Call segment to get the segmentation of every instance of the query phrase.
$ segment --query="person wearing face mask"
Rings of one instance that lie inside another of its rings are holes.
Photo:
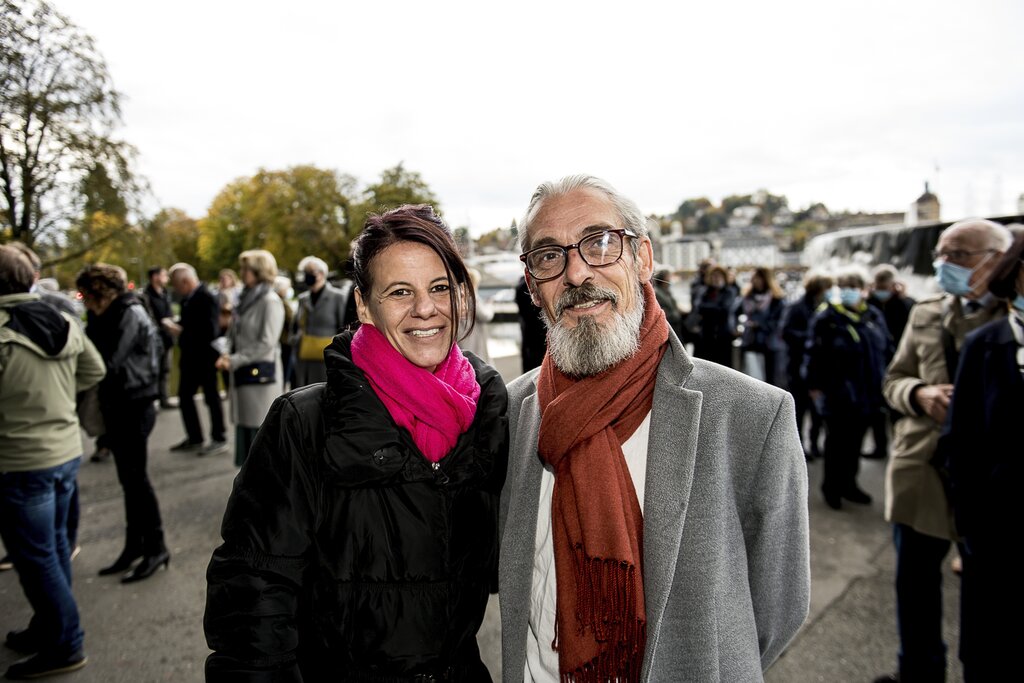
[[[296,336],[293,344],[297,350],[292,387],[296,388],[319,382],[326,381],[327,376],[323,352],[336,334],[343,330],[346,325],[346,295],[327,281],[328,269],[326,262],[316,256],[307,256],[300,261],[298,268],[308,289],[299,296],[296,320]]]
[[[942,564],[957,536],[945,488],[937,470],[932,466],[942,425],[945,421],[960,355],[967,333],[1005,314],[1005,307],[988,292],[988,279],[1001,251],[1011,242],[1008,230],[992,221],[972,219],[953,224],[940,235],[936,250],[937,280],[946,292],[922,300],[912,308],[906,329],[884,379],[883,392],[889,407],[902,416],[894,428],[890,459],[886,471],[885,519],[892,523],[896,558],[896,613],[900,640],[897,672],[878,678],[877,683],[900,680],[945,681],[946,647],[942,635]],[[946,264],[967,271],[967,277],[950,277]]]
[[[986,325],[968,335],[962,350],[948,416],[939,439],[937,460],[946,465],[956,526],[961,538],[963,565],[961,595],[960,657],[966,682],[1009,680],[1019,673],[1019,630],[1004,625],[1024,604],[1024,586],[1019,579],[1018,539],[1023,519],[1019,498],[1024,475],[1024,461],[1021,456],[1019,423],[1024,406],[1024,235],[1019,235],[994,266],[989,290],[992,295],[1009,300],[1009,315]]]
[[[891,265],[883,264],[876,267],[873,272],[873,282],[867,302],[879,310],[883,315],[895,345],[898,345],[905,329],[911,308],[916,303],[914,299],[906,295],[903,284],[897,280],[897,272]],[[871,430],[873,436],[874,450],[863,455],[867,458],[881,460],[887,458],[889,447],[889,433],[890,412],[885,404],[872,419]]]
[[[860,504],[871,504],[871,496],[858,487],[856,480],[859,464],[861,444],[872,417],[882,406],[882,377],[893,352],[892,340],[881,314],[866,303],[867,274],[861,266],[850,266],[837,273],[836,286],[831,290],[826,306],[815,315],[807,343],[802,373],[811,396],[825,421],[826,433],[822,490],[826,502],[832,509],[840,509],[843,499]]]

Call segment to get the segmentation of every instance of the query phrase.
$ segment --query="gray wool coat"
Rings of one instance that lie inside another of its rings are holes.
[[[348,296],[354,296],[350,287],[347,293],[343,290],[326,283],[314,307],[310,291],[303,292],[298,298],[298,309],[295,319],[299,328],[293,344],[297,354],[303,332],[312,336],[333,337],[342,331],[347,323],[345,316]],[[318,382],[326,381],[326,368],[322,357],[318,360],[304,360],[296,357],[294,368],[293,388],[307,385]]]
[[[658,368],[650,429],[644,501],[644,585],[648,626],[641,681],[745,682],[763,680],[763,670],[778,657],[797,632],[808,614],[810,591],[809,544],[806,466],[796,427],[794,402],[788,393],[721,366],[688,356],[676,336],[670,333],[670,346]],[[523,679],[542,464],[536,450],[540,423],[535,370],[509,384],[510,460],[500,511],[501,547],[499,581],[502,628],[503,680],[508,683]]]
[[[229,357],[232,371],[256,362],[273,362],[275,366],[275,380],[271,383],[236,386],[232,374],[231,395],[233,419],[237,426],[257,428],[261,425],[272,403],[283,391],[282,367],[279,342],[285,319],[284,302],[270,287],[263,296],[244,311],[233,323],[228,335],[233,350]]]

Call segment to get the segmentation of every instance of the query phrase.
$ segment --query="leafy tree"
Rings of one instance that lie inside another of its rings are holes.
[[[112,187],[116,188],[122,200],[130,203],[142,189],[130,171],[134,148],[113,138],[111,133],[120,120],[120,94],[114,89],[105,63],[91,38],[43,0],[0,0],[0,188],[3,235],[32,245],[41,242],[60,245],[70,223],[87,212],[82,203],[86,195],[78,191],[90,176],[98,178],[97,167],[102,166]]]
[[[700,233],[715,232],[719,231],[726,227],[727,223],[727,217],[725,213],[719,209],[714,209],[705,212],[698,218],[696,232]]]
[[[367,214],[378,213],[406,204],[431,204],[440,214],[440,203],[419,173],[405,170],[402,163],[382,172],[380,181],[369,186],[364,193],[363,200],[352,206],[349,223],[355,236],[362,230]]]
[[[332,265],[340,264],[348,255],[348,247],[352,237],[349,218],[357,181],[350,176],[306,165],[279,171],[260,170],[256,175],[232,182],[215,197],[205,218],[199,220],[198,265],[201,273],[208,276],[225,267],[234,267],[241,252],[248,249],[261,248],[272,251],[282,269],[293,270],[301,258],[309,254],[318,255]]]
[[[701,198],[688,199],[683,202],[676,211],[675,216],[681,220],[697,217],[703,213],[713,209],[714,207],[713,203],[706,197],[699,197]]]
[[[721,211],[724,215],[726,217],[730,216],[735,209],[742,206],[750,205],[752,202],[752,195],[748,194],[746,195],[729,195],[722,200],[721,207]]]
[[[155,266],[169,267],[175,263],[182,262],[194,265],[199,263],[198,253],[199,229],[198,222],[186,214],[183,210],[175,208],[163,208],[149,220],[143,222],[144,242],[143,258],[147,268]]]
[[[125,265],[122,260],[138,254],[142,244],[142,231],[127,224],[128,207],[119,190],[110,179],[105,167],[97,163],[80,182],[80,191],[83,213],[66,231],[59,254],[47,259],[48,264],[57,266],[57,278],[63,284],[70,284],[77,272],[88,262],[100,261]],[[49,251],[58,251],[54,245],[49,245]]]

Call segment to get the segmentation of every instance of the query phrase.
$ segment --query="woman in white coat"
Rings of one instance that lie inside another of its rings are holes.
[[[235,452],[235,464],[242,466],[250,446],[272,403],[282,393],[283,381],[279,344],[285,317],[284,304],[272,287],[277,273],[276,260],[270,252],[263,250],[250,250],[242,253],[239,258],[241,279],[244,287],[234,311],[234,318],[229,333],[230,353],[222,355],[217,362],[217,369],[230,371],[230,380],[233,418],[236,425]]]

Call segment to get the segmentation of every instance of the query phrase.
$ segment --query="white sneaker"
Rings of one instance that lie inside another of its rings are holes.
[[[202,456],[222,453],[228,450],[228,445],[227,441],[221,440],[211,440],[210,442],[202,446],[198,451],[198,455]]]

